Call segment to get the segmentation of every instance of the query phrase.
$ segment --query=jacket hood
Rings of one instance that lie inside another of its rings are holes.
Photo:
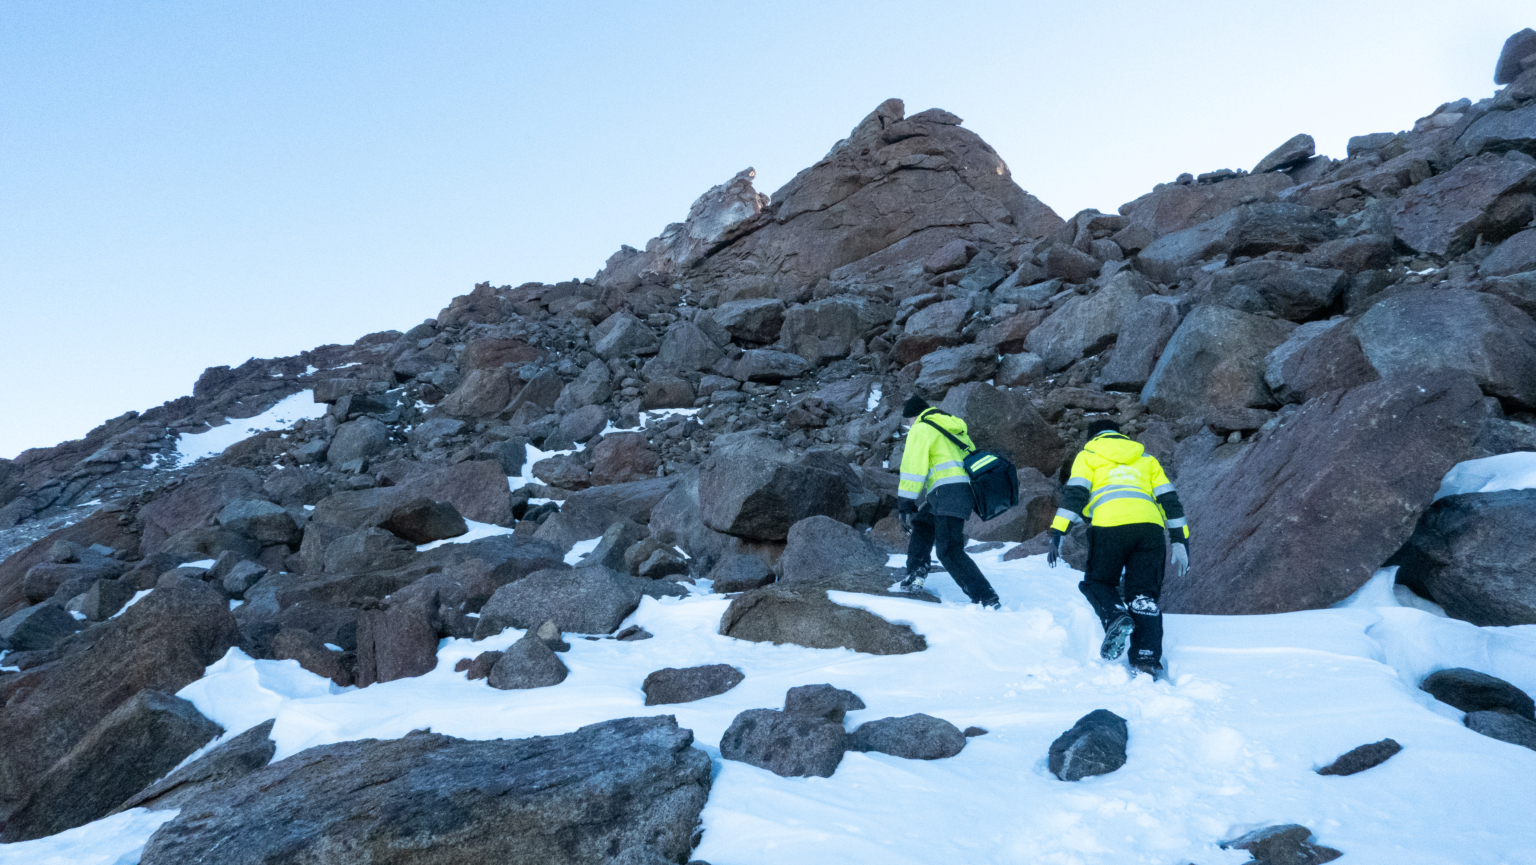
[[[1117,433],[1105,433],[1096,437],[1085,445],[1084,450],[1116,463],[1129,464],[1140,458],[1146,452],[1142,445]]]
[[[968,432],[968,427],[962,419],[945,413],[935,408],[930,408],[920,413],[914,420],[914,427],[925,421],[929,421],[939,426],[968,443],[971,441]]]

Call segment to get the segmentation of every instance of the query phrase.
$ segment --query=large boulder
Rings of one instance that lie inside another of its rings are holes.
[[[314,747],[257,771],[205,797],[158,830],[143,850],[143,865],[180,865],[195,862],[253,865],[281,860],[396,862],[405,858],[422,865],[480,862],[608,863],[613,861],[680,862],[687,858],[711,781],[710,758],[692,745],[693,737],[669,716],[608,720],[565,735],[514,740],[469,741],[420,731],[389,741],[368,739]]]
[[[1248,210],[1248,217],[1236,234],[1231,252],[1232,257],[1260,256],[1273,251],[1304,252],[1316,245],[1339,237],[1341,230],[1327,213],[1305,205],[1284,202],[1252,205]]]
[[[784,323],[785,306],[780,300],[764,298],[748,300],[736,300],[721,304],[709,314],[715,323],[731,335],[735,340],[748,344],[766,344],[776,340]]]
[[[1127,759],[1128,727],[1126,720],[1108,710],[1098,709],[1084,716],[1052,743],[1049,750],[1048,769],[1062,781],[1076,781],[1089,776],[1107,774],[1123,766]]]
[[[1252,214],[1248,207],[1238,207],[1208,221],[1162,236],[1146,245],[1138,254],[1135,260],[1138,270],[1158,283],[1177,283],[1182,270],[1200,262],[1230,253],[1236,243],[1241,228]],[[1284,175],[1272,174],[1264,176],[1275,177]]]
[[[232,502],[260,497],[261,481],[255,473],[244,469],[231,469],[192,479],[145,503],[138,512],[141,542],[139,551],[145,555],[160,548],[168,538],[187,529],[208,525],[219,511]]]
[[[590,482],[594,486],[635,482],[654,477],[660,464],[660,457],[641,432],[614,432],[603,436],[592,449],[592,467]]]
[[[605,361],[629,356],[657,354],[660,342],[653,331],[627,310],[621,310],[599,325],[603,332],[594,345],[592,351]]]
[[[413,544],[419,545],[467,534],[468,528],[463,518],[451,503],[433,501],[424,497],[419,497],[392,507],[381,523],[379,527]]]
[[[839,605],[830,600],[824,588],[772,585],[745,592],[733,600],[722,617],[719,633],[726,636],[757,642],[790,643],[811,648],[846,648],[854,651],[880,655],[913,653],[927,648],[926,640],[908,626],[893,623],[865,610]]]
[[[832,777],[846,749],[847,734],[841,723],[805,714],[795,714],[773,709],[751,709],[738,714],[721,738],[720,751],[723,759],[748,763],[783,777]]]
[[[957,335],[970,316],[972,309],[970,300],[966,298],[958,298],[950,300],[934,303],[912,314],[905,323],[905,333],[912,336],[952,337]]]
[[[502,690],[519,690],[554,686],[564,681],[569,672],[565,665],[547,643],[530,630],[498,657],[488,673],[487,679],[489,686]]]
[[[471,369],[456,389],[437,404],[437,409],[447,415],[457,418],[487,418],[496,415],[506,408],[514,395],[512,376],[505,367],[491,369],[479,368]]]
[[[931,351],[921,357],[921,371],[915,382],[916,389],[932,398],[938,398],[952,387],[962,383],[981,381],[990,378],[997,368],[999,360],[995,349],[990,346],[974,344]]]
[[[1024,392],[1004,390],[982,382],[969,382],[951,389],[939,405],[940,410],[961,418],[966,422],[971,440],[980,450],[992,450],[1004,455],[1019,468],[1031,467],[1047,475],[1055,474],[1063,460],[1065,447],[1053,426],[1046,421]]]
[[[448,467],[414,475],[392,489],[397,491],[393,495],[403,498],[425,497],[433,501],[449,503],[467,520],[504,526],[513,525],[509,492],[506,476],[497,462],[490,460],[468,460]]]
[[[264,722],[226,741],[189,764],[181,767],[126,800],[115,810],[120,811],[138,807],[160,810],[184,807],[211,789],[221,786],[266,766],[275,754],[276,744],[269,738],[276,719]]]
[[[264,500],[241,500],[230,503],[220,510],[215,519],[220,526],[235,532],[249,536],[265,545],[280,544],[297,544],[301,538],[301,531],[288,511],[281,506]]]
[[[560,631],[584,634],[611,634],[638,606],[642,594],[631,578],[605,567],[582,567],[572,569],[538,571],[522,579],[499,588],[481,610],[475,633],[476,640],[492,636],[509,627],[524,629],[533,628],[552,620]]]
[[[791,307],[786,313],[780,335],[780,343],[784,348],[817,366],[849,355],[855,343],[862,339],[868,331],[891,318],[891,308],[856,297],[837,296]]]
[[[863,752],[875,751],[907,759],[933,760],[956,756],[965,747],[966,737],[959,728],[947,721],[921,713],[900,717],[891,717],[863,723],[850,734],[847,745],[848,750]]]
[[[1505,111],[1489,111],[1470,125],[1457,141],[1457,149],[1468,156],[1487,152],[1502,153],[1513,150],[1531,154],[1536,150],[1536,104],[1528,104],[1523,107]]]
[[[867,708],[861,698],[853,692],[826,683],[791,687],[786,693],[784,709],[787,713],[805,715],[841,723],[848,712]]]
[[[1258,175],[1296,166],[1315,155],[1315,142],[1312,136],[1302,133],[1289,139],[1267,155],[1254,167],[1250,174]]]
[[[1507,239],[1482,261],[1479,266],[1479,273],[1485,276],[1504,276],[1536,270],[1536,227],[1519,232]],[[1531,107],[1536,110],[1536,103]]]
[[[1304,402],[1327,391],[1352,388],[1381,378],[1363,352],[1360,344],[1347,318],[1330,322],[1315,322],[1298,328],[1293,334],[1299,334],[1305,328],[1318,328],[1296,344],[1289,340],[1273,351],[1266,360],[1266,380],[1280,402]]]
[[[331,442],[326,456],[327,464],[334,466],[341,466],[356,460],[372,457],[384,451],[389,446],[389,431],[386,425],[373,417],[362,417],[339,425]]]
[[[49,649],[59,640],[76,632],[80,625],[63,607],[53,603],[42,603],[20,610],[0,622],[0,645],[12,651],[18,652]]]
[[[1237,838],[1221,842],[1221,848],[1242,850],[1251,854],[1253,863],[1268,863],[1272,865],[1319,865],[1339,858],[1343,855],[1340,851],[1314,843],[1313,832],[1306,827],[1298,824],[1284,824],[1259,829]]]
[[[611,373],[606,364],[599,360],[594,360],[586,366],[577,378],[565,385],[555,403],[554,408],[557,412],[568,413],[584,407],[599,405],[608,400],[612,393]]]
[[[205,669],[241,640],[224,594],[204,583],[174,578],[167,580],[117,618],[94,627],[86,634],[62,646],[58,660],[24,671],[11,684],[4,713],[0,713],[0,773],[0,812],[10,812],[26,798],[44,773],[84,739],[97,724],[140,691],[151,690],[172,694],[201,677]]]
[[[39,838],[89,823],[110,813],[117,806],[178,765],[186,757],[223,732],[219,726],[199,713],[191,703],[155,690],[144,690],[132,697],[97,724],[79,743],[43,774],[29,800],[7,818],[0,842],[8,843]]]
[[[1477,711],[1467,713],[1464,719],[1466,727],[1482,735],[1536,751],[1536,721],[1506,712],[1492,711]]]
[[[803,375],[811,369],[810,364],[801,356],[783,351],[764,349],[752,349],[743,352],[730,366],[730,375],[743,382],[756,382],[776,384],[786,379],[793,378]]]
[[[700,468],[697,491],[701,518],[705,525],[718,532],[758,540],[784,540],[793,524],[811,516],[824,515],[844,523],[851,523],[854,518],[842,477],[813,466],[751,457],[720,458],[715,457]]]
[[[723,350],[694,323],[687,320],[680,320],[671,325],[661,341],[656,361],[680,371],[710,370],[724,355]]]
[[[1298,322],[1306,320],[1334,304],[1351,282],[1343,270],[1306,267],[1290,261],[1255,260],[1220,270],[1213,277],[1212,292],[1223,305],[1251,313],[1271,312],[1280,318]]]
[[[825,516],[813,516],[797,522],[789,529],[785,551],[779,562],[782,583],[813,582],[851,571],[883,568],[888,560],[888,554],[870,539],[868,534]]]
[[[647,675],[641,687],[646,696],[645,704],[649,706],[692,702],[725,693],[743,681],[745,676],[738,668],[725,664],[713,664],[686,668],[665,668]]]
[[[1128,219],[1127,224],[1114,235],[1115,241],[1128,249],[1145,249],[1152,240],[1201,225],[1249,202],[1257,201],[1274,202],[1279,192],[1294,185],[1294,181],[1281,172],[1267,172],[1229,178],[1219,183],[1205,184],[1161,184],[1154,190],[1122,206],[1121,211]]]
[[[1500,85],[1512,84],[1526,69],[1533,68],[1523,62],[1529,57],[1536,54],[1536,30],[1525,28],[1509,36],[1502,48],[1496,64],[1493,83]]]
[[[1141,401],[1164,416],[1203,415],[1216,408],[1270,407],[1276,404],[1264,377],[1265,357],[1284,342],[1296,325],[1219,306],[1201,305],[1189,313],[1165,347],[1141,395]]]
[[[1532,528],[1536,526],[1536,488],[1485,493],[1471,493],[1442,497],[1424,513],[1408,542],[1392,561],[1399,564],[1398,581],[1441,604],[1449,615],[1483,626],[1510,626],[1536,623],[1536,544],[1532,544]]]
[[[1536,321],[1497,296],[1463,289],[1409,290],[1377,303],[1354,323],[1353,331],[1371,367],[1382,376],[1418,376],[1441,370],[1458,370],[1471,374],[1485,392],[1524,408],[1536,408]]]
[[[1525,201],[1522,213],[1518,206],[1500,207],[1518,196],[1536,192],[1536,159],[1523,153],[1512,152],[1502,155],[1485,153],[1459,163],[1449,171],[1411,187],[1399,198],[1391,216],[1396,239],[1414,251],[1448,257],[1459,255],[1472,247],[1480,234],[1490,240],[1499,240],[1524,226],[1529,220],[1530,203]]]
[[[1439,373],[1422,377],[1385,379],[1350,390],[1329,392],[1309,402],[1278,430],[1209,471],[1180,470],[1180,489],[1193,534],[1191,567],[1185,577],[1168,579],[1161,599],[1168,612],[1215,614],[1273,613],[1326,607],[1352,594],[1407,540],[1420,513],[1428,506],[1446,472],[1464,457],[1483,425],[1482,397],[1471,378],[1459,373]]]
[[[1143,388],[1150,376],[1159,357],[1177,328],[1181,318],[1177,299],[1153,294],[1142,297],[1130,310],[1123,321],[1113,351],[1100,376],[1100,380],[1105,390],[1138,392]]]
[[[1536,721],[1536,700],[1506,680],[1466,668],[1447,668],[1431,674],[1420,683],[1421,689],[1435,698],[1464,712],[1502,711]]]
[[[1141,297],[1150,292],[1150,286],[1133,272],[1122,271],[1096,292],[1071,298],[1040,325],[1029,332],[1024,344],[1028,350],[1044,359],[1048,371],[1053,372],[1064,368],[1080,358],[1096,354],[1114,343],[1123,326],[1134,323],[1129,317],[1136,308]]]

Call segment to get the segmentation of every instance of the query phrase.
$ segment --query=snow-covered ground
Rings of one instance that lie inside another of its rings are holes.
[[[453,672],[455,661],[509,645],[522,634],[514,629],[483,641],[444,639],[433,673],[362,689],[340,689],[290,662],[253,661],[235,649],[179,694],[227,728],[226,738],[275,716],[276,760],[313,746],[366,737],[393,738],[419,728],[471,739],[557,734],[608,718],[669,713],[692,730],[717,767],[697,857],[721,865],[822,861],[846,863],[1237,863],[1247,855],[1218,849],[1216,842],[1266,824],[1301,822],[1355,864],[1536,863],[1536,753],[1481,736],[1463,727],[1460,713],[1416,689],[1423,675],[1443,667],[1468,665],[1536,693],[1536,626],[1483,628],[1399,605],[1384,575],[1337,609],[1243,617],[1168,616],[1167,683],[1130,675],[1125,665],[1096,659],[1101,629],[1076,589],[1077,571],[1047,568],[1041,556],[1004,563],[1001,549],[976,557],[1006,603],[996,613],[971,606],[947,576],[929,579],[944,604],[840,593],[834,599],[911,625],[928,638],[924,653],[884,657],[737,641],[715,632],[728,601],[719,595],[644,601],[630,620],[656,636],[640,642],[570,640],[568,680],[552,688],[502,692]],[[952,759],[926,762],[850,752],[832,778],[787,778],[719,757],[718,740],[738,711],[779,706],[788,687],[823,682],[853,690],[869,707],[849,715],[849,724],[919,711],[989,731]],[[70,862],[130,865],[160,817],[132,811],[53,838],[0,847],[0,863]],[[1107,707],[1130,721],[1129,763],[1113,774],[1065,784],[1044,766],[1050,742],[1084,713]],[[654,669],[724,662],[744,670],[746,681],[725,695],[676,706],[645,707],[640,683]],[[1351,777],[1320,777],[1314,771],[1355,746],[1390,736],[1405,749],[1382,766]]]
[[[313,390],[304,390],[286,397],[265,412],[247,419],[229,419],[227,423],[201,433],[179,435],[170,468],[182,468],[203,459],[218,455],[232,445],[261,432],[289,429],[300,419],[312,419],[324,416],[330,406],[313,402]]]

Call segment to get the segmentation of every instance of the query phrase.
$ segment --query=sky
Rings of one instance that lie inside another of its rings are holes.
[[[621,244],[642,247],[705,190],[751,165],[766,194],[818,159],[884,98],[904,98],[909,114],[934,106],[957,113],[1007,161],[1017,182],[1066,217],[1087,207],[1109,211],[1181,173],[1249,167],[1296,132],[1312,133],[1321,153],[1342,157],[1350,135],[1404,129],[1445,101],[1491,96],[1494,64],[1505,37],[1536,22],[1536,9],[1524,0],[1463,0],[1450,15],[1442,2],[1292,2],[1284,7],[1224,2],[783,2],[771,4],[704,2],[302,3],[12,1],[0,7],[0,379],[0,458],[82,436],[103,420],[187,394],[204,367],[282,355],[419,323],[483,280],[497,285],[591,277]]]

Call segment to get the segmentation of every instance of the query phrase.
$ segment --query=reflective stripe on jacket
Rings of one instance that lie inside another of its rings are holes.
[[[970,480],[961,462],[966,454],[925,420],[930,420],[952,434],[969,447],[973,447],[965,421],[931,408],[923,411],[915,418],[907,437],[900,467],[899,498],[916,500],[936,487],[948,484],[969,484]]]
[[[1074,459],[1070,477],[1060,494],[1060,504],[1051,528],[1063,532],[1085,517],[1099,527],[1144,523],[1166,526],[1175,541],[1188,540],[1188,528],[1176,490],[1157,459],[1145,453],[1143,446],[1118,433],[1107,432],[1094,437]]]

